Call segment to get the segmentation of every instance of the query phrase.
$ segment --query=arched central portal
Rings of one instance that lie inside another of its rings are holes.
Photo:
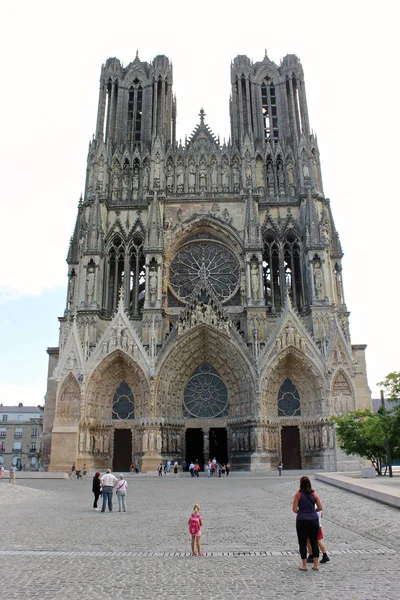
[[[227,434],[227,429],[222,427],[218,427],[214,428],[211,428],[209,434],[209,457],[212,459],[216,458],[217,462],[224,465],[228,462]]]
[[[113,471],[118,472],[125,472],[129,471],[132,460],[132,434],[131,429],[116,429],[114,432],[114,442],[113,465]]]
[[[200,465],[201,471],[204,466],[204,449],[203,432],[201,428],[188,428],[186,431],[186,455],[185,459],[188,466],[191,462],[195,463],[196,461]]]
[[[170,352],[167,356],[158,375],[159,386],[157,392],[157,416],[166,422],[170,419],[178,420],[185,428],[185,441],[182,445],[182,459],[189,463],[197,459],[201,467],[214,457],[221,463],[229,462],[234,466],[239,447],[232,443],[232,435],[228,428],[228,419],[239,418],[254,410],[254,383],[247,355],[234,345],[235,331],[232,326],[219,327],[205,323],[193,327],[183,334],[178,333]],[[249,444],[250,437],[243,432],[243,442],[240,447],[242,461],[249,461],[251,457]]]
[[[299,428],[296,426],[284,426],[281,431],[282,455],[282,462],[285,470],[292,469],[301,469],[300,437]]]

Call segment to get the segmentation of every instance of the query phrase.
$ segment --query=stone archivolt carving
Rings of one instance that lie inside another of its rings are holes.
[[[80,416],[80,404],[81,400],[80,387],[74,376],[68,376],[61,389],[57,404],[57,412],[56,417],[58,421],[67,424],[77,423]]]
[[[352,410],[354,401],[353,400],[353,395],[348,381],[343,373],[339,372],[336,376],[333,384],[332,393],[331,407],[333,414],[341,414],[350,410]]]
[[[299,331],[295,328],[290,321],[276,340],[276,347],[278,353],[290,345],[297,347],[301,350],[304,350],[305,346],[305,341],[303,337]]]

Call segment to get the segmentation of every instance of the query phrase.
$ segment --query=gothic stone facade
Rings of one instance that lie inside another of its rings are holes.
[[[206,123],[203,109],[198,124],[184,144],[176,142],[176,101],[172,92],[172,66],[166,56],[157,56],[151,64],[136,59],[124,69],[118,59],[109,58],[101,70],[96,134],[89,145],[85,194],[79,203],[76,223],[68,254],[68,288],[66,309],[60,320],[59,348],[49,348],[49,367],[42,454],[52,470],[69,469],[71,464],[127,469],[130,462],[138,460],[145,471],[167,458],[205,461],[211,456],[243,469],[269,470],[282,459],[285,467],[345,468],[351,462],[337,450],[334,430],[329,426],[330,415],[371,405],[363,346],[351,344],[341,265],[342,252],[329,201],[324,194],[317,138],[310,130],[302,65],[295,55],[287,55],[278,67],[267,57],[254,64],[245,56],[236,57],[231,66],[231,140],[223,145]]]

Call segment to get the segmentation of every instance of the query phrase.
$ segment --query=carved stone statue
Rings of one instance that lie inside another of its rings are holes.
[[[143,168],[143,191],[148,191],[149,187],[149,167],[147,163],[146,163]]]
[[[135,165],[133,172],[132,186],[133,192],[137,192],[139,188],[139,168],[136,166]]]
[[[229,191],[229,167],[227,159],[225,158],[222,163],[222,188],[224,192]]]
[[[217,169],[217,164],[214,158],[211,163],[211,191],[215,194],[218,190],[218,185],[217,178],[218,174]]]
[[[73,304],[75,287],[75,281],[76,277],[74,273],[72,273],[70,277],[69,289],[68,298],[68,302],[70,306]]]
[[[146,453],[148,449],[148,435],[147,431],[144,431],[142,437],[142,449],[143,453]]]
[[[189,165],[189,192],[193,193],[194,191],[195,193],[196,177],[196,170],[195,166],[193,162],[192,161]]]
[[[303,159],[303,164],[302,166],[304,179],[309,179],[310,175],[308,164],[308,159],[304,154]]]
[[[199,178],[199,184],[200,190],[205,190],[206,188],[206,169],[204,165],[202,165],[200,169]]]
[[[161,453],[162,447],[162,440],[161,433],[159,432],[157,432],[156,442],[157,452],[160,453]]]
[[[246,163],[245,171],[246,183],[246,184],[248,187],[252,186],[252,170],[250,161]]]
[[[268,193],[271,198],[275,195],[275,192],[274,177],[271,163],[269,163],[267,169],[267,181]]]
[[[322,272],[321,263],[318,261],[316,261],[313,266],[314,272],[314,280],[315,294],[317,299],[322,299],[324,296],[323,275]]]
[[[171,164],[168,164],[167,171],[167,191],[172,192],[173,190],[173,173]]]
[[[177,188],[178,192],[182,192],[184,188],[183,170],[183,166],[181,162],[179,162],[177,168],[176,178]]]
[[[157,151],[155,159],[154,174],[154,186],[155,188],[159,188],[160,176],[160,156],[158,152]]]
[[[318,189],[319,177],[317,161],[316,157],[314,153],[312,153],[312,164],[314,180],[315,185]]]
[[[86,286],[87,302],[90,303],[93,301],[94,292],[95,286],[95,271],[94,267],[89,267],[88,270],[86,281]]]
[[[150,301],[153,302],[156,300],[157,294],[157,272],[155,267],[151,267],[149,275],[149,285]]]
[[[285,195],[285,182],[283,168],[281,163],[279,163],[278,166],[278,170],[277,174],[278,182],[279,193],[281,196]]]
[[[258,267],[256,263],[253,263],[251,267],[251,283],[252,299],[256,302],[259,298],[259,278]]]
[[[289,160],[287,166],[287,172],[288,184],[291,185],[289,186],[294,185],[294,177],[293,164],[291,160]]]

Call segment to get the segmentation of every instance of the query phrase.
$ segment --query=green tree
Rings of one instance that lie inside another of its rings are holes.
[[[382,465],[386,460],[386,440],[389,434],[391,427],[391,415],[387,414],[372,413],[369,409],[362,410],[350,411],[342,415],[331,418],[331,422],[335,426],[340,448],[348,454],[359,455],[357,456],[368,458],[374,466],[378,474],[382,475]]]
[[[378,383],[377,385],[385,389],[385,396],[389,399],[393,401],[400,401],[400,371],[395,371],[388,374],[383,381]]]
[[[384,408],[380,408],[378,412],[387,417],[389,432],[388,439],[392,458],[399,459],[400,457],[400,371],[395,371],[388,374],[383,381],[378,383],[377,385],[384,388],[385,392],[385,397],[392,402],[392,408],[389,410],[385,410]]]

